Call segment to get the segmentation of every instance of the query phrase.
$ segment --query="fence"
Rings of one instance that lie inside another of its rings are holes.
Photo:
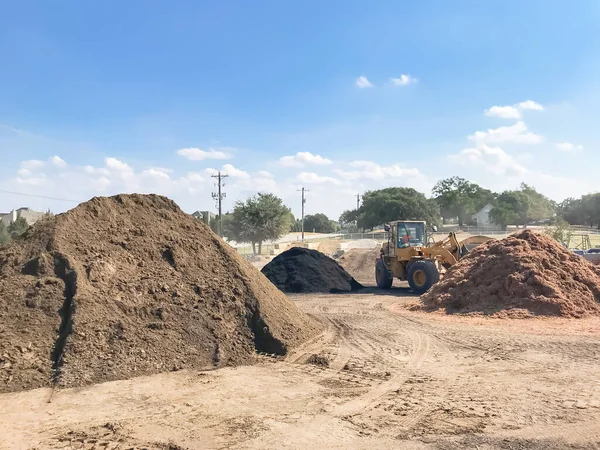
[[[387,234],[382,230],[376,230],[371,232],[355,233],[342,233],[324,234],[314,237],[309,235],[305,237],[304,242],[315,244],[324,241],[340,240],[341,241],[352,241],[364,239],[369,239],[384,243],[387,239]],[[524,228],[509,227],[505,230],[492,229],[483,227],[462,226],[462,227],[455,226],[453,227],[442,227],[436,234],[435,239],[437,240],[439,236],[444,235],[451,231],[460,231],[471,235],[498,236],[506,236]],[[289,245],[302,242],[299,236],[298,239],[275,243],[263,243],[261,251],[261,255],[266,255],[277,254],[286,249]],[[593,241],[600,240],[600,230],[594,229],[588,229],[577,227],[573,227],[569,229],[576,234],[587,234],[597,236]],[[236,251],[240,254],[246,256],[253,255],[252,246],[237,246]],[[532,226],[527,229],[543,230],[548,227]]]
[[[303,242],[310,243],[316,244],[320,242],[336,240],[345,241],[351,241],[365,239],[375,240],[379,242],[384,242],[387,238],[385,232],[380,230],[376,231],[363,233],[337,233],[320,235],[316,237],[306,236],[303,241],[299,238],[295,240],[289,240],[284,242],[272,243],[263,243],[261,250],[261,255],[265,255],[276,254],[284,250],[287,246]],[[253,255],[252,246],[237,246],[236,249],[239,254],[244,255]]]

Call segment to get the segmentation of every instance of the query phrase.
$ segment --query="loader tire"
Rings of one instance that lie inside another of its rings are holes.
[[[418,260],[411,263],[408,269],[407,277],[410,288],[418,295],[421,295],[431,288],[432,285],[439,281],[439,272],[433,261],[423,260]]]
[[[392,275],[386,267],[381,259],[378,259],[376,265],[376,280],[377,286],[381,289],[390,289],[392,285],[393,281]]]

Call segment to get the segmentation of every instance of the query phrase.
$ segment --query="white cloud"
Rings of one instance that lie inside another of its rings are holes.
[[[250,178],[250,175],[246,172],[237,168],[230,164],[226,164],[222,166],[222,171],[228,175],[235,178]]]
[[[522,116],[522,111],[527,110],[531,110],[544,111],[544,107],[538,103],[531,100],[529,100],[510,106],[494,106],[484,111],[484,115],[491,117],[496,117],[504,119],[520,119]]]
[[[95,191],[103,192],[110,186],[111,182],[108,178],[107,178],[103,176],[98,178],[90,180],[90,187]]]
[[[227,175],[227,177],[238,178],[250,178],[249,173],[239,169],[230,164],[224,164],[220,170],[212,168],[208,168],[204,171],[210,176],[218,175],[219,171],[222,175]]]
[[[358,88],[368,88],[373,87],[373,85],[365,76],[361,76],[356,79],[355,83]]]
[[[262,171],[258,171],[257,174],[259,177],[268,178],[273,178],[274,176],[274,175],[267,171],[261,170]]]
[[[278,164],[283,167],[296,167],[301,168],[307,165],[327,165],[332,163],[332,161],[323,157],[319,155],[314,155],[309,152],[299,152],[292,156],[284,156],[278,160]]]
[[[531,110],[544,111],[545,109],[542,105],[531,100],[527,100],[518,104],[518,107],[523,110]]]
[[[57,167],[61,168],[65,168],[67,165],[67,164],[63,159],[56,155],[50,158],[51,163]]]
[[[567,142],[564,142],[560,143],[556,143],[555,145],[557,149],[566,152],[574,151],[583,149],[583,146],[579,145],[576,145],[572,143]]]
[[[401,74],[399,78],[391,78],[390,81],[394,86],[406,86],[412,84],[414,84],[418,82],[417,78],[413,77],[409,74]]]
[[[516,107],[510,106],[493,106],[484,112],[486,116],[495,117],[506,119],[520,119],[521,115],[520,111]]]
[[[111,172],[108,169],[104,168],[97,168],[90,165],[87,165],[83,167],[83,171],[89,174],[98,174],[107,175]]]
[[[207,151],[196,148],[184,148],[177,151],[177,154],[191,160],[199,161],[209,159],[227,159],[231,156],[223,151],[212,149],[212,148]]]
[[[159,179],[168,180],[170,179],[170,174],[166,171],[154,168],[150,168],[142,171],[141,174],[143,176],[151,177]]]
[[[539,144],[543,140],[542,136],[529,132],[524,122],[518,120],[514,125],[501,127],[494,129],[489,129],[486,131],[476,131],[473,135],[469,136],[470,140],[475,141],[477,145],[484,144],[498,144],[506,142],[521,144]]]
[[[21,162],[20,166],[22,169],[33,170],[43,167],[45,164],[45,162],[40,160],[27,160]]]
[[[420,175],[419,169],[413,168],[405,168],[397,164],[389,166],[382,166],[374,162],[368,161],[360,160],[349,163],[348,165],[357,170],[346,171],[339,169],[333,169],[333,172],[337,174],[341,178],[347,180],[355,180],[364,179],[381,180],[394,178],[415,177]]]
[[[23,177],[18,177],[14,180],[20,185],[31,186],[35,186],[39,187],[40,186],[47,185],[49,180],[44,174],[41,174],[37,176]]]
[[[107,157],[106,159],[105,157],[105,164],[107,168],[113,171],[118,172],[124,173],[125,172],[132,172],[133,170],[128,164],[121,161],[115,158],[111,157]]]
[[[326,176],[322,176],[314,173],[308,172],[300,172],[296,177],[297,180],[303,183],[312,184],[325,184],[327,183],[337,185],[341,184],[340,180],[332,177]]]
[[[183,179],[190,183],[200,183],[205,181],[205,179],[200,173],[194,172],[189,172]]]
[[[484,144],[473,148],[465,148],[457,154],[450,156],[450,159],[462,165],[479,167],[496,175],[511,176],[516,176],[525,174],[529,171],[513,157],[499,147],[491,147]]]

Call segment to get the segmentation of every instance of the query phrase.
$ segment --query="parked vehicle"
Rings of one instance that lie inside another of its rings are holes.
[[[585,251],[582,256],[588,261],[593,263],[596,264],[600,264],[600,248],[593,248]]]

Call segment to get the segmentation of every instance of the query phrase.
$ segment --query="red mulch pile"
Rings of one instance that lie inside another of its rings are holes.
[[[445,309],[447,313],[475,313],[514,316],[549,316],[580,317],[600,314],[600,268],[591,264],[547,236],[530,230],[526,230],[501,240],[491,241],[479,246],[446,273],[442,280],[421,296],[422,308],[428,310]]]

